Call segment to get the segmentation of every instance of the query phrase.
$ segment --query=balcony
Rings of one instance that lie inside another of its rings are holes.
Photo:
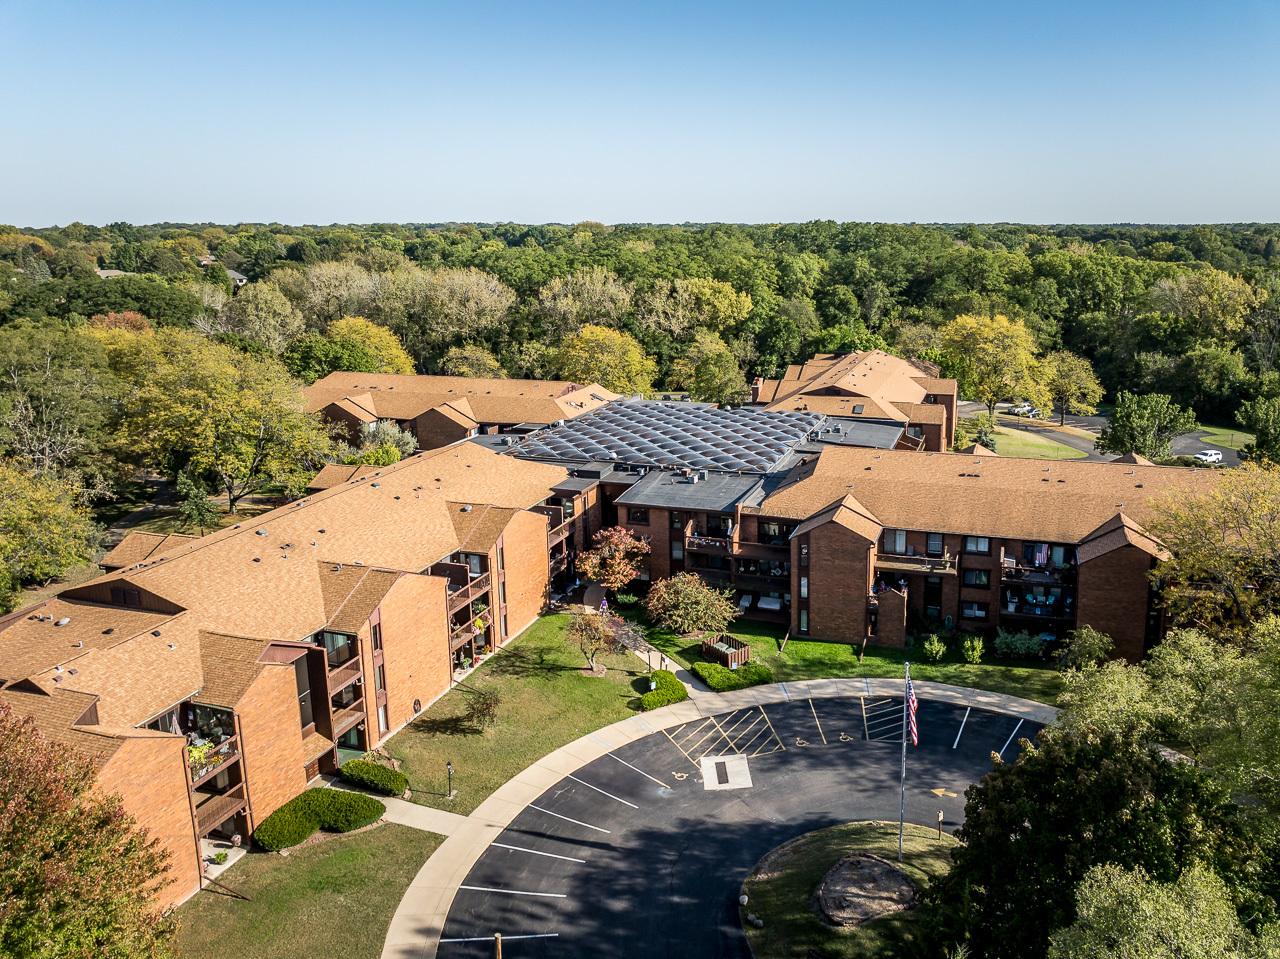
[[[573,520],[569,519],[550,529],[548,533],[548,546],[552,547],[563,541],[572,534],[573,528]]]
[[[224,793],[211,796],[196,807],[197,829],[200,835],[204,836],[232,816],[242,811],[247,803],[244,783],[239,783]]]
[[[193,789],[214,778],[240,759],[238,736],[231,736],[224,741],[215,745],[192,745],[188,747],[188,763]]]
[[[489,590],[492,580],[491,573],[485,572],[477,577],[461,583],[456,584],[451,580],[449,586],[448,608],[450,613],[455,612],[471,602],[482,597]]]
[[[567,552],[562,552],[549,557],[549,574],[554,575],[566,569],[569,561],[569,556]]]
[[[684,550],[716,555],[729,555],[732,551],[732,543],[730,538],[693,535],[686,537]]]
[[[363,700],[359,699],[350,705],[334,712],[333,717],[333,736],[335,740],[352,727],[365,719]]]
[[[730,571],[726,569],[722,569],[706,567],[691,567],[686,570],[695,573],[710,585],[725,586],[731,585],[732,581],[732,577]]]
[[[739,541],[736,546],[735,555],[745,558],[781,561],[790,557],[790,543],[785,541],[781,543],[768,543]]]
[[[456,629],[451,633],[450,640],[450,652],[455,651],[473,639],[482,636],[484,633],[469,623]]]
[[[876,556],[875,565],[877,569],[891,570],[897,572],[936,575],[957,576],[956,562],[954,558],[930,557],[922,555],[898,554],[879,552]]]
[[[791,578],[789,572],[780,576],[764,575],[757,573],[737,573],[734,577],[734,583],[739,589],[774,591],[789,592],[791,588]]]
[[[362,675],[362,666],[359,656],[355,655],[344,663],[330,669],[328,675],[328,690],[331,695],[339,691],[357,679]]]

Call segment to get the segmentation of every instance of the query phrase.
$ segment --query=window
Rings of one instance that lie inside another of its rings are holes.
[[[990,543],[988,537],[980,536],[966,536],[964,542],[965,551],[969,553],[986,554],[990,554]]]
[[[386,733],[389,729],[389,725],[387,709],[385,705],[378,708],[378,718],[380,733]]]
[[[307,664],[307,655],[295,660],[295,676],[301,725],[304,730],[314,725],[314,718],[309,674]]]
[[[671,543],[671,558],[674,560],[683,560],[683,543],[678,540],[673,540]]]
[[[907,433],[914,438],[923,438],[923,433],[922,428],[909,425]]]
[[[321,634],[321,641],[326,650],[329,666],[338,666],[354,657],[356,653],[355,648],[354,637],[347,634],[324,631]]]
[[[808,616],[808,609],[801,609],[799,612],[799,631],[802,633],[807,633],[809,629]]]
[[[809,594],[808,591],[808,585],[809,581],[807,576],[801,576],[799,590],[801,599],[807,599]]]
[[[646,582],[650,581],[650,572],[647,565],[639,569],[637,578],[642,582]]]
[[[649,525],[649,510],[646,508],[641,508],[629,507],[627,511],[627,520],[629,524],[636,525]]]
[[[944,551],[943,540],[942,534],[938,533],[929,533],[927,537],[927,552],[929,556],[942,556]]]
[[[378,665],[375,670],[375,691],[378,692],[382,691],[385,687],[385,669],[383,665]]]
[[[809,564],[809,545],[807,544],[801,544],[799,548],[799,565],[806,568]]]
[[[508,636],[507,616],[504,612],[500,618],[500,636],[504,639]]]
[[[672,511],[669,513],[670,523],[670,528],[674,530],[683,530],[686,524],[685,515],[682,511]]]
[[[505,568],[504,559],[504,551],[501,544],[497,548],[496,559],[497,557],[497,567],[499,571],[503,570]]]
[[[962,606],[962,618],[979,619],[986,620],[988,613],[988,604],[984,602],[963,601]]]
[[[885,552],[895,554],[906,554],[906,531],[902,529],[886,529],[884,532],[884,548]]]
[[[499,604],[506,605],[505,578],[498,583]]]
[[[732,528],[732,515],[718,514],[710,514],[707,518],[707,535],[713,537],[725,537],[729,535]]]
[[[990,586],[990,571],[985,569],[965,569],[963,572],[963,583],[965,586],[985,588]]]
[[[382,650],[382,641],[380,623],[374,623],[371,628],[371,634],[372,650],[375,652]]]
[[[481,563],[481,556],[478,554],[461,554],[460,562],[467,564],[470,577],[474,578],[480,576],[482,572]]]
[[[117,587],[110,588],[111,603],[114,605],[141,607],[140,590]]]

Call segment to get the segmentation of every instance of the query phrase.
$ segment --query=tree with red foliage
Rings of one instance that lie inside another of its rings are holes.
[[[96,314],[89,319],[89,325],[96,328],[105,329],[120,329],[138,333],[147,332],[153,330],[153,325],[149,319],[141,313],[133,311],[109,312],[105,314]]]
[[[633,580],[639,573],[638,559],[650,552],[649,544],[635,536],[624,527],[618,526],[596,532],[594,539],[595,548],[581,556],[578,563],[578,570],[586,578],[616,592]]]
[[[95,771],[90,762],[70,748],[47,741],[31,720],[16,716],[10,706],[0,703],[0,955],[66,959],[167,959],[175,954],[172,945],[176,924],[160,915],[153,894],[166,883],[167,855],[124,811],[120,799],[93,790]]]

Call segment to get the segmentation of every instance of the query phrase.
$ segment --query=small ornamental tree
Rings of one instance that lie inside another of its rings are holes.
[[[586,658],[591,672],[603,671],[596,665],[596,658],[600,653],[613,648],[616,642],[611,618],[607,615],[580,614],[575,616],[566,635],[566,641],[580,649]]]
[[[124,812],[119,798],[95,791],[93,764],[68,747],[47,742],[30,719],[19,718],[8,704],[0,704],[0,956],[91,957],[98,959],[156,959],[173,956],[174,923],[163,917],[153,896],[165,882],[167,854]]]
[[[695,574],[685,572],[654,583],[644,602],[646,610],[656,622],[678,634],[685,634],[699,631],[722,633],[739,611],[730,600],[730,591],[713,589]]]
[[[586,578],[616,592],[633,580],[639,573],[638,560],[650,552],[649,544],[633,535],[628,529],[618,526],[596,532],[594,539],[595,548],[579,557],[578,570]]]
[[[182,471],[178,475],[176,483],[176,495],[181,501],[177,512],[178,528],[183,531],[198,527],[202,536],[206,528],[217,528],[220,524],[222,515],[216,504],[209,497],[203,488],[193,481],[186,472]]]

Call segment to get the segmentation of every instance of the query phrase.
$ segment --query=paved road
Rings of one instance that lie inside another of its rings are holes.
[[[854,820],[896,820],[898,814],[902,699],[845,697],[768,703],[694,720],[651,734],[601,756],[554,783],[510,821],[468,872],[449,909],[436,954],[447,958],[492,956],[494,932],[502,933],[504,956],[611,957],[642,954],[658,957],[750,957],[738,918],[736,898],[753,865],[770,849],[804,832]],[[1041,725],[1017,717],[946,702],[922,701],[919,710],[920,746],[908,748],[907,821],[933,826],[941,809],[949,831],[961,822],[965,789],[989,770],[993,750],[1013,758],[1023,736],[1034,737]]]

